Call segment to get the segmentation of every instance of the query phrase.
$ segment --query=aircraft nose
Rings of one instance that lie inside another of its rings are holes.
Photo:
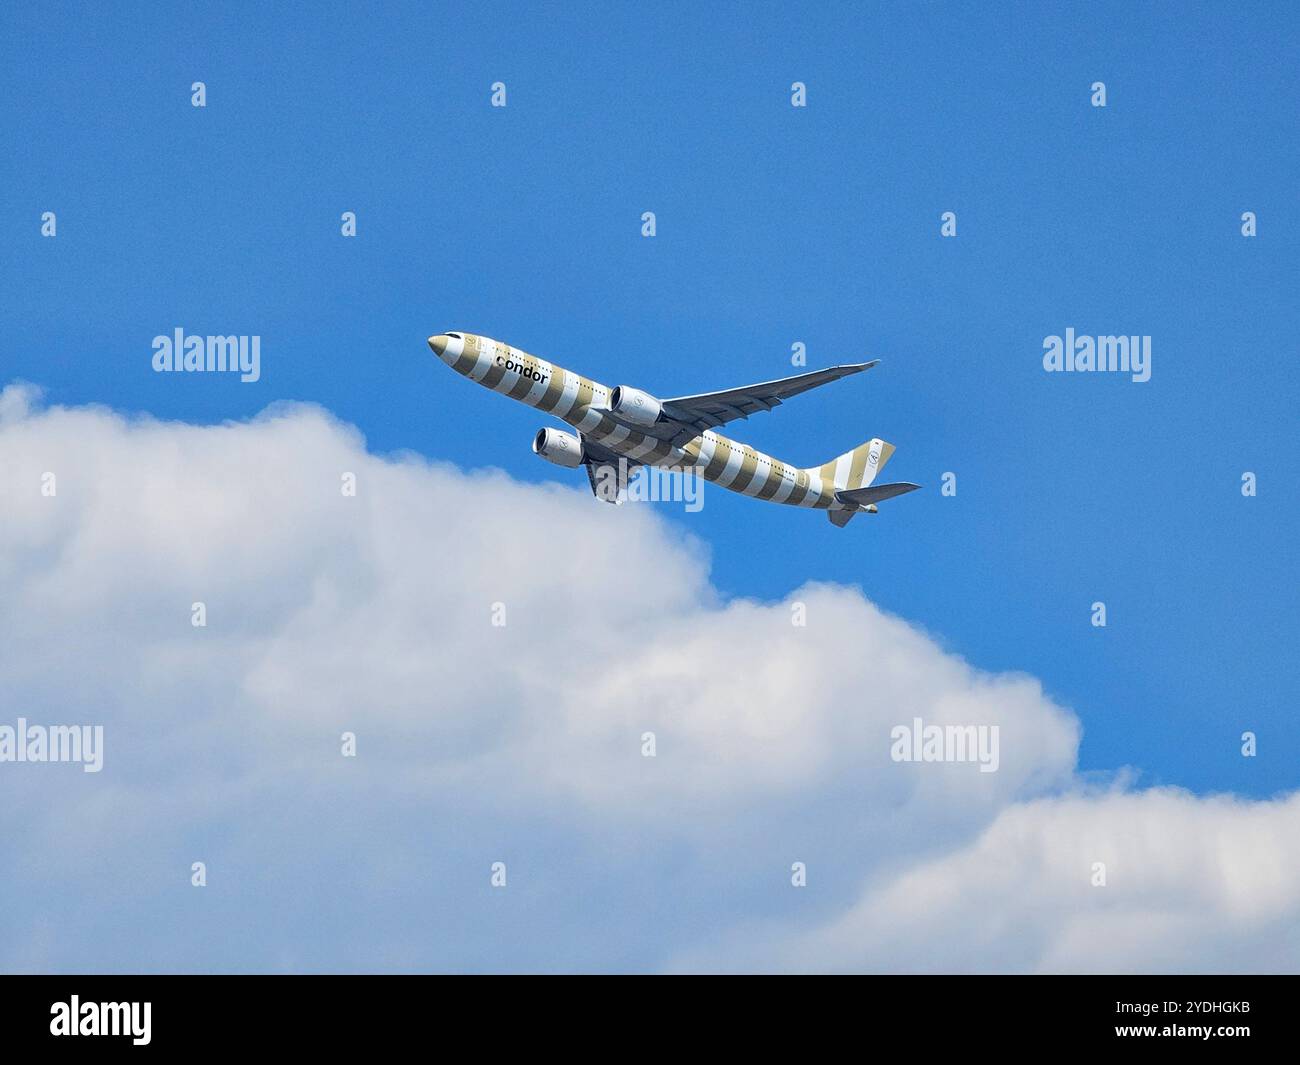
[[[435,355],[448,365],[455,366],[465,348],[465,335],[454,332],[434,335],[428,338],[428,343]]]

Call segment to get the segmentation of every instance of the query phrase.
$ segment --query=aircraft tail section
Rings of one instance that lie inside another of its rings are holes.
[[[869,441],[819,467],[811,468],[805,472],[820,477],[823,482],[831,483],[838,490],[863,488],[870,485],[895,451],[895,446],[878,438],[874,438]]]

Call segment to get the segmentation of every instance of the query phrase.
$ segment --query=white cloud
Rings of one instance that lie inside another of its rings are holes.
[[[703,968],[1112,969],[1295,966],[1296,944],[1271,933],[1297,915],[1300,867],[1283,853],[1296,830],[1297,800],[1244,804],[1171,792],[1087,791],[1074,775],[1080,724],[1029,676],[983,674],[851,589],[810,583],[782,602],[721,601],[709,583],[707,553],[643,506],[603,507],[578,488],[521,485],[502,474],[367,453],[359,434],[314,407],[279,406],[250,423],[203,427],[126,418],[101,408],[43,409],[31,389],[0,394],[0,656],[7,720],[102,723],[107,728],[104,772],[75,781],[58,766],[0,765],[0,899],[16,926],[0,942],[0,966],[12,968]],[[912,721],[1000,726],[1000,769],[891,762],[890,728]],[[487,865],[501,857],[513,870],[504,896],[487,888]],[[189,862],[209,861],[211,887],[189,887]],[[809,862],[810,888],[789,887],[791,861]],[[341,731],[358,733],[359,758],[339,757]],[[1108,862],[1108,887],[1089,886],[1091,861]],[[208,628],[190,626],[191,602],[207,604]],[[656,733],[658,758],[640,756],[644,731]],[[357,498],[339,492],[343,472],[357,474]],[[806,604],[807,627],[791,625],[792,602]],[[42,473],[57,475],[57,496],[41,495]],[[493,603],[505,604],[507,626],[491,626]]]
[[[1079,793],[1010,805],[971,842],[903,871],[878,878],[852,907],[815,930],[795,935],[770,928],[705,955],[688,950],[676,965],[827,971],[1063,972],[1186,971],[1294,971],[1300,950],[1295,918],[1300,914],[1300,854],[1286,842],[1300,833],[1300,794],[1271,802],[1248,803],[1221,796],[1200,798],[1168,788],[1139,792]],[[1094,885],[1095,863],[1104,864],[1105,886]]]

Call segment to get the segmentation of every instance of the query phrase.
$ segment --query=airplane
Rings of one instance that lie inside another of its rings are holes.
[[[715,433],[714,428],[776,406],[795,395],[875,366],[880,360],[843,365],[734,389],[661,400],[630,386],[609,387],[491,338],[463,332],[449,332],[428,337],[429,348],[447,365],[472,381],[559,418],[577,430],[577,435],[547,426],[536,433],[531,449],[542,458],[566,469],[585,466],[595,497],[615,504],[625,497],[629,471],[643,466],[695,468],[706,481],[741,494],[776,503],[826,511],[833,526],[844,527],[856,513],[877,513],[877,503],[921,487],[911,483],[873,484],[896,447],[876,437],[819,466],[800,469]]]

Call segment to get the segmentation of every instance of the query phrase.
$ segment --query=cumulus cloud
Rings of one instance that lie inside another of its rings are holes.
[[[1079,793],[1012,804],[969,843],[900,872],[877,877],[852,906],[815,930],[794,936],[779,929],[762,930],[710,953],[685,952],[677,966],[794,971],[1013,972],[1294,971],[1300,948],[1295,919],[1300,911],[1300,855],[1285,843],[1300,829],[1300,796],[1252,804],[1221,796],[1200,799],[1173,788],[1138,792]],[[1096,862],[1104,866],[1105,886],[1098,886]]]
[[[935,971],[1294,967],[1298,945],[1279,934],[1300,908],[1300,864],[1285,854],[1300,817],[1298,799],[1250,804],[1171,791],[1089,790],[1075,775],[1080,722],[1028,676],[983,673],[849,587],[807,583],[779,602],[722,599],[709,583],[707,550],[644,506],[606,507],[575,487],[522,485],[498,471],[464,471],[412,455],[374,456],[358,433],[314,406],[276,406],[251,422],[204,427],[132,417],[99,408],[44,408],[35,389],[13,386],[0,393],[0,657],[6,721],[103,724],[104,771],[85,775],[67,766],[1,764],[0,967],[51,970],[869,969]],[[982,774],[974,764],[901,764],[890,759],[891,729],[919,717],[928,724],[999,727],[999,770]],[[489,887],[491,862],[507,863],[508,887]],[[208,887],[190,887],[191,862],[207,863]],[[794,861],[807,863],[808,888],[790,886]],[[340,756],[342,732],[357,734],[357,758]],[[1107,863],[1107,886],[1092,886],[1093,862]],[[207,626],[191,625],[193,603],[205,604]]]

